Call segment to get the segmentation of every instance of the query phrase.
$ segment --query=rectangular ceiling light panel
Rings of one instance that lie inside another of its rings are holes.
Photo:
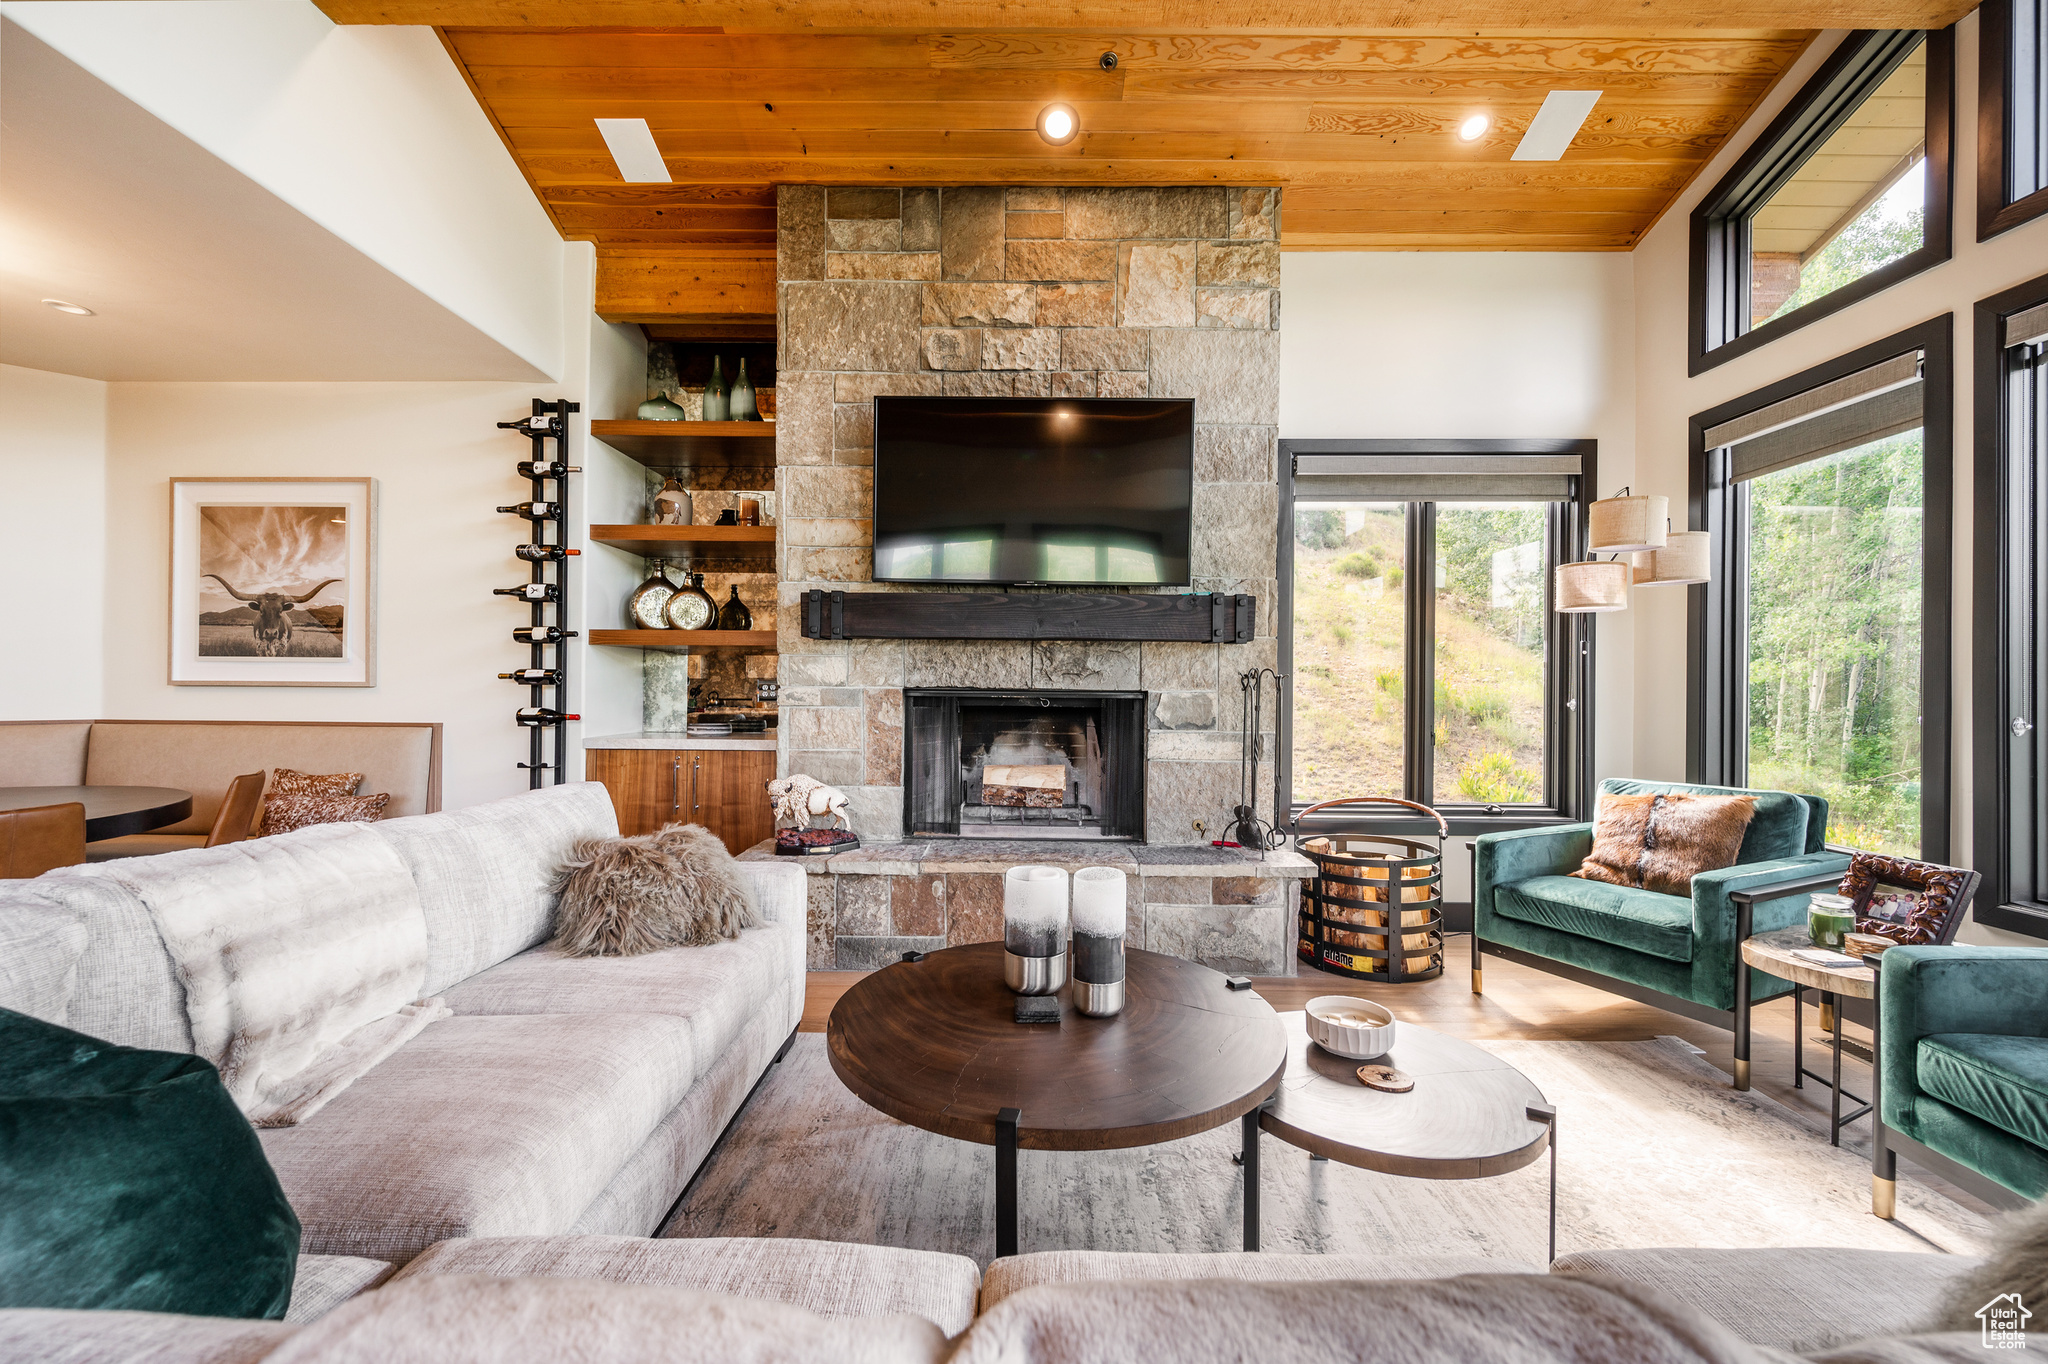
[[[1520,161],[1555,161],[1562,157],[1600,96],[1600,91],[1550,91],[1510,159]]]
[[[623,180],[629,183],[672,183],[671,179],[647,122],[637,119],[595,119],[596,124],[615,162]]]

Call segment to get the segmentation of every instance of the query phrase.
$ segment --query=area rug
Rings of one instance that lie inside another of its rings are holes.
[[[1896,1223],[1870,1215],[1868,1155],[1828,1146],[1824,1127],[1757,1092],[1741,1093],[1682,1040],[1627,1042],[1491,1041],[1481,1044],[1528,1075],[1558,1108],[1558,1252],[1621,1247],[1845,1247],[1977,1254],[1988,1230],[1981,1216],[1909,1179],[1900,1180]],[[660,1233],[666,1236],[790,1236],[946,1251],[987,1263],[993,1252],[993,1151],[906,1126],[864,1105],[831,1073],[823,1035],[805,1033],[756,1091]],[[1546,1251],[1547,1171],[1543,1162],[1492,1180],[1442,1181],[1401,1178],[1320,1161],[1269,1136],[1262,1141],[1262,1243],[1269,1252],[1489,1256],[1542,1264]],[[1096,1153],[1020,1152],[1019,1248],[1197,1252],[1241,1249],[1242,1187],[1235,1124],[1155,1147]]]

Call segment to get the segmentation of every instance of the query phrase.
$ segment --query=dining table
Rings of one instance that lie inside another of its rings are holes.
[[[190,791],[169,787],[108,785],[0,786],[0,813],[67,803],[81,803],[85,808],[87,842],[148,832],[177,823],[191,816],[193,797]]]

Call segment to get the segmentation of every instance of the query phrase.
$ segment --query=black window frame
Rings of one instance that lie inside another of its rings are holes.
[[[1979,67],[1977,179],[1977,241],[1984,241],[2048,213],[2048,184],[2014,199],[2007,131],[2020,99],[2030,100],[2030,112],[2037,122],[2036,138],[2048,138],[2048,111],[2042,107],[2048,96],[2048,71],[2034,71],[2031,88],[2017,91],[2013,66],[2013,34],[2016,0],[1986,0],[1979,10]],[[2017,0],[2030,6],[2037,30],[2048,27],[2048,0]]]
[[[1689,374],[1696,377],[1952,258],[1954,28],[1934,30],[1860,30],[1849,34],[1787,107],[1693,211],[1690,234],[1688,357]],[[1926,195],[1923,246],[1796,310],[1754,328],[1748,327],[1749,216],[1781,188],[1923,37],[1927,45]]]
[[[1593,807],[1594,633],[1591,615],[1555,613],[1553,565],[1584,559],[1588,508],[1597,493],[1597,440],[1360,439],[1284,439],[1279,442],[1280,472],[1278,627],[1280,691],[1275,772],[1275,810],[1285,812],[1284,828],[1292,833],[1371,832],[1437,835],[1435,824],[1390,810],[1385,817],[1300,820],[1310,802],[1294,800],[1292,788],[1293,598],[1297,455],[1462,456],[1578,456],[1581,465],[1567,514],[1547,515],[1545,552],[1546,674],[1551,689],[1546,698],[1546,802],[1536,806],[1436,805],[1455,835],[1462,836],[1586,821]],[[1404,668],[1412,676],[1434,678],[1434,574],[1418,568],[1431,528],[1425,515],[1407,517],[1409,571],[1404,576]],[[1434,765],[1423,760],[1434,723],[1434,685],[1404,687],[1411,699],[1404,710],[1404,789],[1401,793],[1359,792],[1363,796],[1430,792]],[[1435,503],[1406,502],[1408,507],[1434,508]]]
[[[2043,838],[2048,803],[2016,787],[2012,767],[2015,670],[2029,666],[2035,678],[2048,660],[2042,618],[2048,611],[2037,575],[2048,570],[2047,528],[2034,525],[2033,561],[2023,561],[2012,519],[2027,514],[2014,495],[2025,491],[2038,509],[2044,472],[2036,470],[2029,488],[2015,478],[2010,399],[2014,386],[2002,337],[2007,316],[2048,302],[2048,274],[1977,302],[1974,312],[1974,478],[1973,521],[1975,592],[1973,618],[1973,864],[1984,876],[1973,912],[1980,924],[2048,939],[2048,886],[2035,885],[2024,899],[2015,894],[2011,841],[2014,828],[2028,827],[2037,841]],[[2038,710],[2048,697],[2036,694],[2031,736],[2038,752],[2044,717]],[[2032,621],[2020,604],[2032,595]]]
[[[1921,688],[1921,860],[1946,863],[1950,854],[1954,469],[1953,412],[1953,313],[1939,316],[1690,417],[1688,526],[1712,533],[1712,579],[1688,589],[1687,780],[1709,785],[1745,786],[1747,768],[1747,618],[1738,594],[1747,579],[1746,537],[1741,531],[1739,486],[1730,479],[1725,451],[1705,446],[1705,431],[1915,349],[1923,354],[1923,546]]]

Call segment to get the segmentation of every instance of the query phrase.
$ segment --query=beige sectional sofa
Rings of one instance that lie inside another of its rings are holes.
[[[795,1364],[1113,1364],[1141,1360],[1506,1364],[1576,1361],[1773,1364],[1869,1337],[1904,1337],[1931,1325],[1976,1263],[1956,1257],[1829,1250],[1614,1250],[1567,1255],[1549,1268],[1473,1258],[1256,1254],[1175,1255],[1052,1251],[997,1260],[984,1276],[971,1259],[935,1252],[779,1238],[648,1239],[802,1016],[805,877],[793,865],[742,863],[767,922],[730,943],[624,959],[568,960],[547,947],[553,869],[575,838],[616,830],[605,790],[591,783],[371,826],[407,866],[427,917],[427,988],[454,1008],[299,1127],[265,1130],[261,1139],[305,1228],[304,1254],[285,1322],[254,1322],[127,1312],[0,1311],[0,1360],[230,1364],[427,1360],[786,1361]],[[73,868],[0,889],[0,1003],[130,1046],[191,1049],[180,985],[146,906],[112,879]],[[1977,1357],[1975,1336],[1946,1336],[1829,1353],[1832,1364],[1920,1364]],[[157,862],[204,876],[231,848],[172,853]]]
[[[654,1231],[738,1107],[793,1034],[802,1012],[805,962],[805,877],[791,865],[742,865],[766,922],[731,942],[620,959],[567,959],[548,945],[557,868],[577,838],[617,833],[613,807],[602,785],[584,782],[456,811],[391,819],[369,826],[409,869],[426,918],[426,995],[443,997],[456,1016],[431,1025],[301,1125],[262,1130],[263,1145],[302,1224],[304,1252],[400,1265],[448,1237],[577,1232],[647,1235]],[[0,1003],[118,1044],[192,1051],[182,986],[146,905],[118,882],[81,867],[0,886]],[[231,847],[167,853],[152,863],[207,878],[224,859],[260,868]],[[288,850],[299,834],[265,841]]]
[[[1593,1252],[1559,1261],[1550,1272],[1506,1260],[1359,1255],[1035,1253],[995,1261],[984,1278],[969,1259],[934,1252],[789,1239],[650,1240],[605,1235],[452,1239],[415,1258],[391,1280],[310,1324],[86,1312],[0,1312],[0,1357],[102,1364],[145,1358],[156,1364],[225,1364],[456,1360],[710,1364],[1137,1364],[1281,1359],[1303,1364],[1780,1364],[1819,1357],[1841,1364],[1927,1364],[1981,1358],[1975,1334],[1924,1335],[1977,1262],[1948,1256],[1838,1250]]]
[[[155,831],[89,844],[89,860],[178,851],[203,845],[230,782],[238,775],[282,767],[315,773],[363,772],[362,793],[389,793],[386,819],[440,810],[441,725],[432,723],[100,720],[96,721],[0,722],[0,786],[126,785],[171,787],[191,791],[194,803],[189,818]]]

